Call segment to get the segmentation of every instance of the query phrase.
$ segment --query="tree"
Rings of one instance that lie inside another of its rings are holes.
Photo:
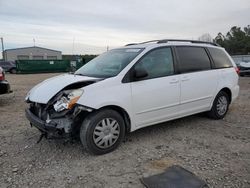
[[[234,26],[232,27],[229,32],[226,33],[226,35],[221,34],[223,33],[217,33],[219,34],[215,37],[214,41],[223,47],[227,50],[229,54],[234,55],[241,55],[250,54],[250,25],[246,26],[248,27],[244,27],[243,31],[240,27]]]

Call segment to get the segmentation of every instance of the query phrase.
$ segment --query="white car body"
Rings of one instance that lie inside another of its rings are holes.
[[[128,114],[130,121],[130,132],[140,128],[197,113],[209,111],[218,92],[225,88],[229,89],[231,93],[231,102],[235,100],[239,93],[238,76],[235,70],[236,65],[228,54],[233,67],[220,69],[213,69],[205,71],[186,73],[135,82],[123,83],[123,79],[126,74],[135,63],[148,52],[154,48],[172,46],[190,46],[190,43],[170,42],[171,43],[153,44],[142,44],[132,46],[138,48],[143,48],[145,49],[116,76],[99,81],[95,83],[83,87],[84,92],[76,103],[93,109],[98,109],[109,106],[115,106],[121,108]],[[95,78],[69,74],[64,74],[44,81],[33,88],[28,94],[26,98],[31,102],[45,104],[47,104],[51,98],[68,85],[73,83],[91,80],[99,80]],[[208,48],[222,48],[206,44],[191,44],[194,46]],[[126,46],[125,48],[131,48],[131,46]]]

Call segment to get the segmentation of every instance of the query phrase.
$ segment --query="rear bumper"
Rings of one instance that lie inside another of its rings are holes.
[[[247,70],[240,70],[240,72],[238,73],[243,74],[250,74],[250,69],[245,69]]]
[[[232,102],[238,97],[240,88],[239,85],[235,85],[237,86],[233,87],[231,91],[232,91],[232,101],[230,102]]]
[[[2,94],[11,93],[10,86],[8,82],[9,81],[4,80],[2,81],[0,81],[0,94]]]
[[[240,67],[239,68],[239,73],[242,74],[250,74],[250,68]]]

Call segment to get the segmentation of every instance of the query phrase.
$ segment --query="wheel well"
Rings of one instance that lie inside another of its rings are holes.
[[[232,98],[232,94],[230,89],[228,88],[224,88],[220,90],[228,94],[229,98],[229,102],[231,103]]]
[[[99,109],[99,110],[107,108],[112,109],[116,111],[123,117],[125,124],[126,128],[126,132],[130,132],[131,128],[131,121],[129,116],[127,112],[122,108],[118,106],[112,105],[108,105],[110,106],[106,106]]]
[[[17,70],[16,67],[13,67],[9,69],[8,72],[10,72],[14,70]]]

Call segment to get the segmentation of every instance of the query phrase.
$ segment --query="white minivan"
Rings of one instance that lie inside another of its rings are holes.
[[[129,44],[123,47],[106,52],[89,62],[72,74],[65,74],[48,79],[32,88],[26,96],[26,102],[31,104],[26,111],[26,116],[30,123],[41,131],[43,136],[50,138],[60,137],[65,138],[79,137],[85,149],[94,154],[102,154],[110,152],[117,148],[124,138],[125,134],[147,126],[171,120],[202,112],[206,112],[212,119],[221,119],[226,115],[229,106],[239,94],[238,75],[238,70],[234,62],[224,49],[213,43],[187,40],[157,40],[135,44]]]

